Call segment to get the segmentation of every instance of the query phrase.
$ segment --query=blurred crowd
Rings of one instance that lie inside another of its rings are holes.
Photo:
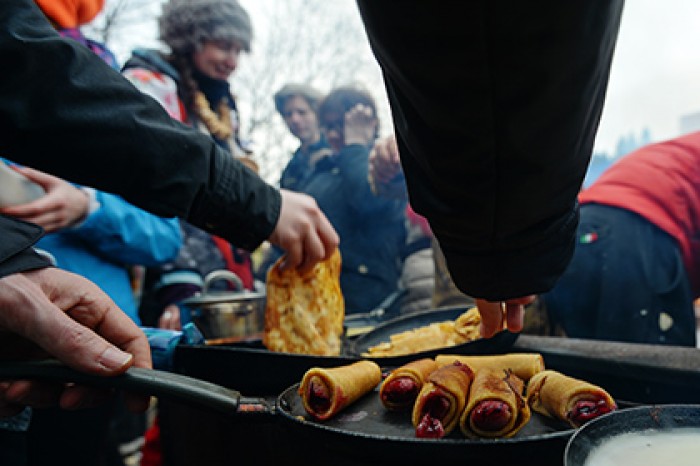
[[[292,79],[269,98],[299,145],[281,171],[274,193],[258,182],[256,155],[243,142],[239,104],[229,82],[243,53],[250,53],[254,29],[247,11],[235,0],[167,0],[157,23],[163,50],[136,49],[122,65],[104,45],[84,36],[81,29],[102,10],[103,0],[33,0],[59,35],[100,57],[109,68],[159,104],[148,112],[165,112],[175,122],[162,131],[178,132],[185,126],[198,130],[213,146],[201,150],[212,154],[209,173],[199,165],[173,181],[163,199],[185,185],[190,192],[181,213],[164,199],[146,211],[133,203],[134,196],[114,194],[109,188],[71,181],[32,165],[32,157],[13,159],[13,153],[4,154],[0,183],[18,187],[11,193],[0,189],[0,214],[43,227],[44,236],[34,246],[45,261],[94,282],[136,326],[180,330],[188,317],[181,314],[181,302],[202,292],[207,275],[225,269],[238,278],[212,287],[230,292],[264,291],[267,270],[277,261],[289,261],[291,266],[310,267],[337,245],[342,256],[341,286],[348,316],[379,322],[400,316],[455,306],[473,306],[477,301],[463,291],[477,283],[491,291],[499,280],[510,284],[514,272],[506,263],[513,253],[506,233],[485,238],[506,265],[488,272],[461,269],[449,229],[458,224],[467,231],[483,219],[461,219],[440,211],[431,224],[422,214],[430,197],[418,187],[415,168],[421,161],[400,155],[407,145],[396,130],[381,138],[379,121],[375,90],[350,82],[325,91]],[[575,243],[548,238],[541,245],[573,252],[569,266],[551,265],[562,270],[562,278],[532,288],[538,293],[503,305],[525,308],[524,321],[512,327],[536,334],[695,347],[697,341],[694,301],[700,293],[700,132],[650,145],[629,154],[579,194],[575,175],[566,171],[547,173],[548,180],[558,176],[577,192],[557,214],[566,218],[550,229],[573,232]],[[73,412],[59,409],[24,410],[0,426],[1,464],[130,464],[163,465],[159,444],[158,420],[128,411],[122,398],[98,407]],[[202,179],[213,179],[240,195],[237,236],[216,225],[217,211],[225,203],[212,194],[212,205],[197,216],[197,200],[214,192]],[[311,238],[281,228],[298,222],[302,212],[314,218]],[[562,214],[580,204],[580,221]],[[501,296],[487,291],[485,295],[501,311]],[[158,145],[154,138],[145,137],[132,145]],[[230,158],[238,165],[235,180],[229,173]],[[467,190],[471,197],[457,200],[479,202],[478,193]],[[139,184],[125,171],[124,186]],[[452,278],[450,267],[460,273],[460,287]],[[537,183],[522,186],[539,196]],[[517,289],[506,297],[522,296]],[[17,197],[19,189],[31,194]]]

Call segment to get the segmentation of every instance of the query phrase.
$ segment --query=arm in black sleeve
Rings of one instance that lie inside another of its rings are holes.
[[[592,2],[587,0],[532,2],[492,1],[463,2],[459,1],[431,2],[412,0],[398,3],[357,0],[371,45],[384,75],[412,207],[428,219],[446,257],[452,277],[462,291],[474,297],[499,300],[543,292],[551,288],[570,260],[578,217],[576,198],[587,168],[603,104],[623,1]]]
[[[0,74],[0,153],[11,160],[46,171],[69,180],[121,195],[130,202],[160,216],[179,216],[242,247],[251,249],[270,236],[277,222],[281,202],[280,193],[218,147],[211,138],[172,120],[157,102],[140,92],[118,73],[80,44],[58,37],[32,0],[7,0],[0,3],[0,51],[5,71]]]
[[[46,267],[51,265],[47,260],[35,252],[32,246],[39,240],[43,233],[43,229],[39,226],[1,215],[0,216],[0,277],[35,269]]]

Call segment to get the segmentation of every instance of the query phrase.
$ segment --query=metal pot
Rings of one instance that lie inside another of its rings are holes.
[[[202,292],[181,302],[180,307],[183,322],[191,320],[202,333],[207,342],[221,343],[238,341],[260,337],[264,328],[264,318],[266,302],[266,292],[245,290],[241,280],[235,273],[225,270],[220,270],[209,273],[205,278]],[[232,284],[237,291],[210,291],[211,284],[220,280],[224,280]]]

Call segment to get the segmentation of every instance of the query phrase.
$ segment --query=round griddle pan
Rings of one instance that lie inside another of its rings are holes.
[[[489,339],[483,339],[447,348],[402,356],[379,358],[362,358],[361,356],[369,347],[389,339],[392,334],[442,321],[455,319],[467,310],[465,306],[441,308],[403,316],[382,323],[364,335],[344,341],[342,354],[338,356],[320,356],[274,352],[267,350],[259,340],[254,340],[222,345],[177,345],[174,356],[174,368],[175,372],[229,387],[235,387],[242,392],[268,396],[276,396],[287,387],[300,380],[305,372],[312,367],[332,367],[349,364],[360,359],[371,359],[383,367],[396,367],[413,360],[443,353],[473,355],[506,353],[510,350],[519,335],[505,331]],[[262,368],[274,368],[274,371],[260,370]]]
[[[115,377],[101,377],[77,372],[54,361],[30,362],[0,364],[0,380],[15,379],[38,379],[80,383],[152,395],[210,410],[230,418],[264,417],[275,420],[286,434],[280,445],[324,458],[335,458],[332,464],[395,464],[433,463],[437,459],[462,463],[476,461],[482,465],[518,464],[523,465],[561,465],[565,444],[574,431],[568,425],[534,413],[528,425],[513,438],[493,440],[471,440],[463,438],[458,431],[443,439],[415,439],[409,413],[390,413],[383,408],[376,390],[351,405],[332,419],[323,423],[312,420],[304,411],[296,384],[284,390],[273,405],[264,399],[244,397],[237,391],[185,376],[154,370],[131,368],[123,375]]]
[[[576,431],[571,437],[565,449],[564,466],[583,466],[589,455],[596,447],[618,435],[636,432],[668,430],[674,428],[700,428],[700,405],[668,404],[670,405],[657,405],[641,406],[612,412],[591,421]],[[668,464],[673,464],[673,458],[668,458]]]

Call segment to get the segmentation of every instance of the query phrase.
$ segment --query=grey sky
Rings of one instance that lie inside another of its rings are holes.
[[[696,0],[628,0],[625,6],[610,78],[607,97],[596,142],[596,150],[614,152],[619,136],[631,133],[638,135],[644,127],[649,127],[654,142],[680,135],[680,116],[700,111],[700,3]]]

